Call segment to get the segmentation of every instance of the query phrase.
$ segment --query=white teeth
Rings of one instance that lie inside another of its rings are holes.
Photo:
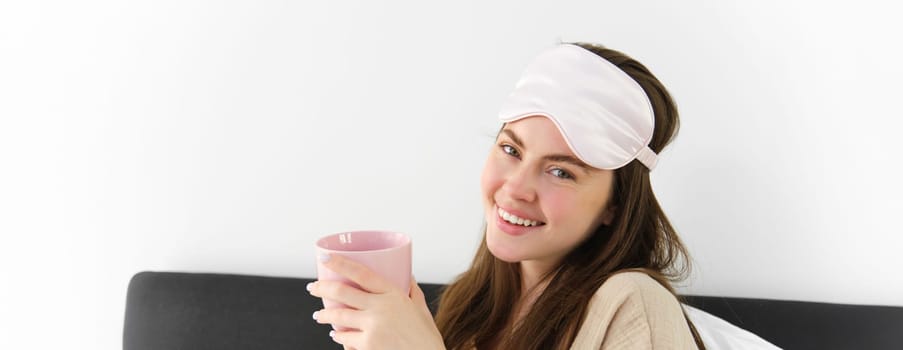
[[[534,226],[538,226],[540,222],[521,218],[507,212],[500,208],[499,207],[498,212],[499,216],[503,218],[506,221],[510,223],[529,227]]]

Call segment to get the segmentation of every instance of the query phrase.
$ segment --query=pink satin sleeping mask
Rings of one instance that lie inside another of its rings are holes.
[[[553,121],[576,156],[582,161],[595,168],[612,170],[622,167],[636,158],[652,171],[657,162],[657,154],[648,147],[654,128],[654,114],[647,95],[640,85],[622,70],[605,59],[581,47],[570,44],[562,44],[543,52],[530,63],[502,106],[498,117],[501,122],[511,122],[531,116],[545,116]]]

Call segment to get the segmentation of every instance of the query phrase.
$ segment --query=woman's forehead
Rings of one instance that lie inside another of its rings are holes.
[[[556,124],[546,117],[542,116],[533,116],[505,123],[500,134],[512,139],[521,146],[525,148],[533,148],[532,150],[537,152],[561,154],[575,156],[573,152],[562,135]]]

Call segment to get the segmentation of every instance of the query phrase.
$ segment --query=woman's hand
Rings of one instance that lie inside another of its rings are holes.
[[[314,313],[314,319],[320,324],[332,324],[337,328],[344,327],[352,330],[330,332],[334,340],[345,347],[360,350],[400,349],[444,349],[444,343],[427,306],[423,292],[412,278],[410,295],[399,289],[365,266],[338,254],[320,258],[325,267],[347,278],[362,288],[358,289],[338,281],[319,281],[310,283],[307,287],[312,295],[347,305],[351,308],[333,308],[320,310]]]

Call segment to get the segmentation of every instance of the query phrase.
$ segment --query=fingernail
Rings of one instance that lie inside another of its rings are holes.
[[[312,316],[314,320],[317,320],[319,311],[315,311]]]
[[[336,331],[332,330],[329,332],[329,336],[332,338],[334,338],[335,334],[335,332]]]
[[[329,261],[330,257],[331,256],[327,253],[324,253],[319,255],[319,260],[324,263]]]
[[[312,290],[314,282],[311,282],[306,285],[306,289],[309,293]]]

